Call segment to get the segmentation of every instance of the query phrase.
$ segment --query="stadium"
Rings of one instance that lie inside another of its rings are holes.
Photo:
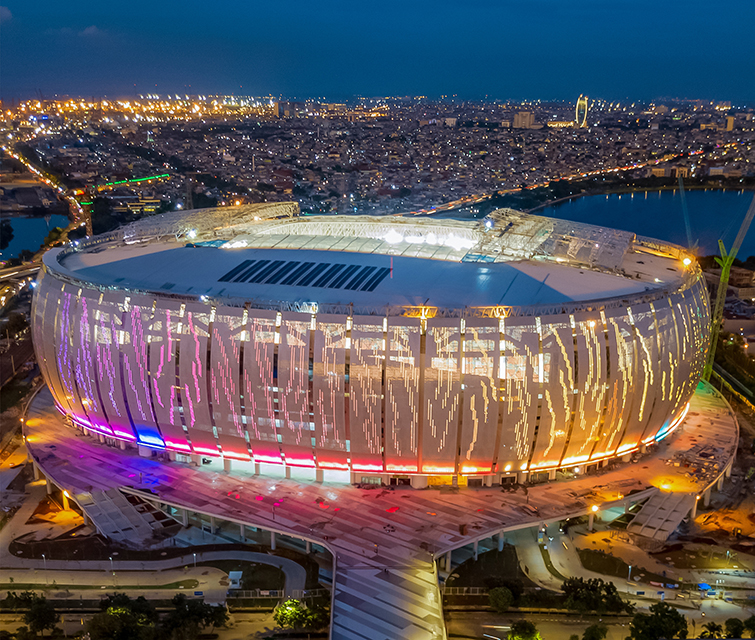
[[[345,478],[353,482],[488,483],[508,477],[531,480],[554,478],[557,470],[576,471],[630,454],[666,437],[683,418],[705,362],[710,324],[708,297],[699,267],[681,248],[626,232],[501,209],[480,220],[463,221],[428,217],[301,216],[294,202],[178,212],[142,219],[115,232],[46,252],[33,303],[33,335],[38,362],[58,409],[71,424],[149,456],[158,450],[178,461],[217,456],[227,465],[310,467],[318,478]]]

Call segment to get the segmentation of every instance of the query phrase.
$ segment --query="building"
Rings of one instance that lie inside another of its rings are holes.
[[[470,479],[555,477],[555,469],[579,467],[626,455],[666,436],[680,419],[695,388],[705,360],[709,328],[709,303],[699,267],[681,248],[618,231],[502,209],[482,220],[460,221],[427,218],[298,216],[297,204],[281,203],[171,213],[139,220],[115,232],[46,253],[33,304],[33,337],[40,367],[58,408],[72,423],[147,454],[167,450],[173,460],[221,456],[230,466],[268,463],[314,468],[318,476],[349,472],[352,482],[409,481],[415,486]]]
[[[519,112],[514,115],[513,128],[518,129],[529,129],[534,127],[535,123],[535,117],[533,113],[524,111],[523,112]]]

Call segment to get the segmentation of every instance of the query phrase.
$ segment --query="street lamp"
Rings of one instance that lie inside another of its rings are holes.
[[[194,567],[196,570],[196,553],[193,553],[194,563]]]
[[[632,565],[629,565],[628,571],[628,575],[627,582],[630,582],[631,578]]]
[[[111,565],[111,571],[114,575],[114,569],[113,558],[111,555],[109,558]]]
[[[42,554],[44,565],[44,569],[46,584],[48,583],[48,578],[46,562],[46,555],[44,554]]]

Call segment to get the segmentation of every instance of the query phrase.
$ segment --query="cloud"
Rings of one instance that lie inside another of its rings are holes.
[[[9,8],[5,6],[0,5],[0,23],[6,22],[12,19],[12,14]]]
[[[104,35],[105,31],[101,29],[94,25],[91,25],[78,33],[79,36],[84,37],[99,37]]]

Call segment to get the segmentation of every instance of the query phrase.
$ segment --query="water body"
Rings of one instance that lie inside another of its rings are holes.
[[[52,228],[57,227],[66,228],[69,223],[68,216],[54,214],[46,217],[3,217],[2,220],[9,220],[12,226],[14,235],[13,239],[5,250],[0,252],[0,259],[5,260],[17,256],[19,252],[25,249],[36,252]]]
[[[590,196],[577,198],[537,210],[535,214],[631,231],[643,236],[669,241],[687,247],[688,243],[680,192],[669,190]],[[718,238],[723,239],[727,250],[731,247],[754,194],[750,191],[718,190],[687,190],[685,194],[689,215],[692,239],[699,244],[698,255],[718,254]],[[755,253],[755,222],[746,236],[737,256],[743,260]]]

